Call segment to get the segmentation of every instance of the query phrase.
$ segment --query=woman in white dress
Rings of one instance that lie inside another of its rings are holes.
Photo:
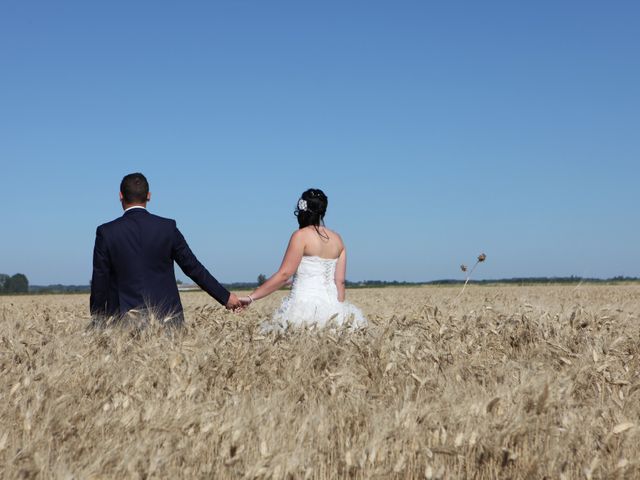
[[[348,325],[355,329],[368,325],[360,309],[345,301],[345,280],[347,255],[345,246],[339,234],[323,225],[328,203],[327,196],[320,189],[309,189],[304,192],[298,202],[295,212],[300,228],[292,234],[283,260],[279,270],[253,292],[240,300],[245,306],[267,296],[281,288],[295,274],[290,295],[284,299],[281,306],[275,313],[271,322],[263,326],[268,330],[281,330],[291,326],[310,326],[323,327],[327,325]]]

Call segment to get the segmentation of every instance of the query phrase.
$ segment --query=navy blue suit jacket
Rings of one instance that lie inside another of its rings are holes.
[[[174,272],[174,260],[184,273],[206,292],[224,305],[228,302],[230,294],[207,270],[196,258],[173,220],[156,216],[141,208],[135,208],[125,212],[123,216],[97,228],[93,259],[93,270],[91,286],[90,311],[93,316],[120,316],[132,309],[152,308],[160,315],[182,315],[182,308]]]

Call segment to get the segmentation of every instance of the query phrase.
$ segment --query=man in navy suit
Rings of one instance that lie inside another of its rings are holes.
[[[90,310],[94,323],[109,318],[120,319],[133,313],[151,312],[160,320],[170,325],[179,326],[183,324],[184,316],[174,272],[174,261],[178,264],[184,273],[206,292],[228,309],[239,309],[241,305],[236,295],[229,292],[218,282],[196,258],[173,220],[154,215],[145,210],[150,197],[148,181],[140,172],[124,176],[120,186],[120,199],[124,212],[124,216],[97,227],[93,259],[93,271],[91,285]]]

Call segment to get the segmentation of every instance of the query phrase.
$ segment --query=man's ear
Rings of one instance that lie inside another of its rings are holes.
[[[151,199],[151,192],[148,192],[147,195],[147,200],[145,201],[149,202]]]
[[[119,198],[121,202],[124,200],[124,196],[123,196],[122,192],[119,192]]]

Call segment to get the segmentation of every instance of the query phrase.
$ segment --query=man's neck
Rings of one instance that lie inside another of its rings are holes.
[[[136,209],[138,208],[142,209],[146,209],[146,204],[128,204],[124,205],[124,212],[126,212],[132,209]]]

